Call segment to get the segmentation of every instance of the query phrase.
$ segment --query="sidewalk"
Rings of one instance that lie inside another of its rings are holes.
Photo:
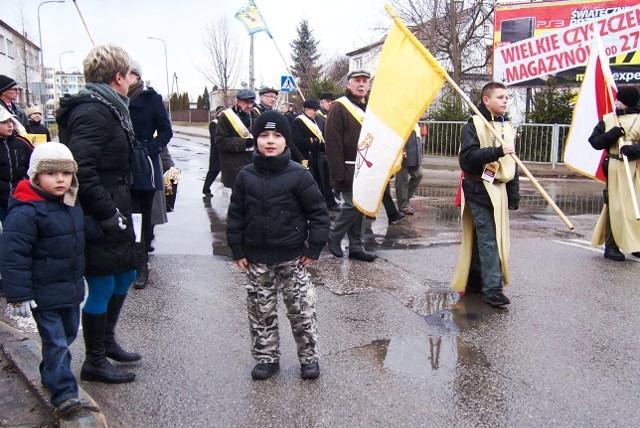
[[[102,413],[83,410],[72,418],[58,420],[53,416],[54,409],[50,402],[48,391],[40,383],[39,365],[41,360],[41,350],[38,342],[22,332],[1,321],[0,322],[0,348],[3,353],[0,357],[2,364],[3,376],[0,382],[3,392],[3,397],[0,401],[0,426],[27,426],[72,428],[81,427],[100,428],[108,426]],[[79,392],[80,398],[87,401],[93,406],[98,407],[95,401],[79,386]],[[11,378],[16,374],[20,379]],[[4,306],[4,298],[0,305]],[[11,364],[5,365],[6,360]]]

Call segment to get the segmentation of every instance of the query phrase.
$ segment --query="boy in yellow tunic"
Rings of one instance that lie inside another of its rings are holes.
[[[498,82],[491,82],[483,87],[481,94],[482,102],[477,106],[480,112],[502,137],[504,144],[500,142],[487,127],[478,115],[472,116],[462,129],[462,141],[459,156],[459,163],[464,174],[462,182],[462,223],[463,227],[462,246],[452,285],[453,289],[459,291],[482,291],[483,301],[494,307],[499,307],[509,304],[510,300],[503,294],[503,283],[508,284],[509,280],[507,262],[510,244],[508,208],[512,210],[518,209],[519,201],[519,178],[514,160],[508,155],[515,153],[514,146],[515,131],[511,123],[505,117],[508,99],[506,86]]]

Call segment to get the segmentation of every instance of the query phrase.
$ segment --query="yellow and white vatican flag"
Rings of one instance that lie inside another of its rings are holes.
[[[401,168],[404,144],[420,117],[436,96],[443,84],[447,74],[437,61],[406,27],[392,11],[389,6],[384,6],[393,19],[394,24],[386,38],[381,54],[359,139],[353,185],[353,203],[361,212],[373,217],[379,209],[384,191],[391,176]]]

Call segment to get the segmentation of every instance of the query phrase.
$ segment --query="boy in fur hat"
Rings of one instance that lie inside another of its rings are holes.
[[[252,128],[256,149],[253,153],[253,163],[244,167],[236,178],[228,211],[227,237],[235,262],[247,275],[247,303],[252,341],[252,355],[257,363],[251,373],[253,380],[266,380],[279,370],[279,338],[276,306],[278,289],[281,291],[295,340],[296,340],[302,379],[316,379],[319,375],[315,299],[315,290],[306,267],[319,256],[327,241],[330,225],[326,203],[315,181],[306,168],[292,161],[290,152],[291,132],[287,118],[274,110],[259,115]]]
[[[76,177],[77,165],[69,149],[61,143],[47,142],[39,145],[33,152],[28,173],[30,178],[20,181],[9,201],[9,213],[3,225],[3,232],[0,236],[0,265],[6,297],[12,315],[24,317],[34,316],[42,342],[42,361],[40,371],[43,385],[49,390],[52,404],[56,407],[57,417],[67,417],[79,411],[85,404],[78,399],[78,384],[71,370],[71,357],[69,346],[77,336],[79,325],[80,305],[84,298],[84,218],[82,208],[76,204],[78,181]]]

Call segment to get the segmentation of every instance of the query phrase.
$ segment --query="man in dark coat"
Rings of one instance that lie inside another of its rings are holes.
[[[85,251],[86,275],[89,293],[81,315],[86,355],[81,371],[81,380],[115,383],[129,382],[135,380],[135,374],[126,372],[111,364],[107,357],[119,361],[135,361],[141,358],[140,354],[125,352],[115,340],[115,328],[129,288],[135,277],[133,251],[134,233],[131,220],[132,207],[130,193],[131,177],[130,154],[135,137],[129,114],[127,93],[130,85],[135,78],[130,71],[132,62],[126,51],[116,46],[103,45],[94,47],[83,61],[86,86],[76,95],[63,97],[56,118],[59,127],[61,142],[69,147],[78,165],[79,200],[86,217],[87,231]]]
[[[277,99],[278,91],[275,89],[268,87],[266,87],[259,90],[259,103],[252,109],[251,113],[253,118],[257,118],[261,114],[267,111],[273,110]]]
[[[12,78],[5,75],[0,75],[0,108],[6,109],[10,114],[14,115],[21,124],[26,127],[28,124],[28,118],[24,111],[18,107],[15,103],[19,95],[19,88],[17,82]]]
[[[326,200],[328,209],[337,212],[339,209],[334,197],[330,184],[328,164],[327,165],[326,154],[325,141],[317,120],[320,106],[318,102],[312,99],[307,99],[303,105],[303,113],[295,118],[291,125],[291,130],[293,143],[301,153],[303,159],[308,160],[308,166]]]
[[[209,124],[210,142],[209,164],[208,171],[203,184],[203,195],[207,197],[213,196],[211,192],[211,186],[221,171],[218,151],[215,145],[215,139],[219,116],[225,107],[221,105],[216,108],[214,118]]]
[[[238,172],[245,166],[251,163],[254,149],[254,142],[251,132],[253,122],[252,109],[255,98],[255,92],[243,88],[236,93],[236,103],[233,107],[223,110],[220,115],[216,133],[215,144],[218,151],[223,185],[228,188],[232,188]]]

